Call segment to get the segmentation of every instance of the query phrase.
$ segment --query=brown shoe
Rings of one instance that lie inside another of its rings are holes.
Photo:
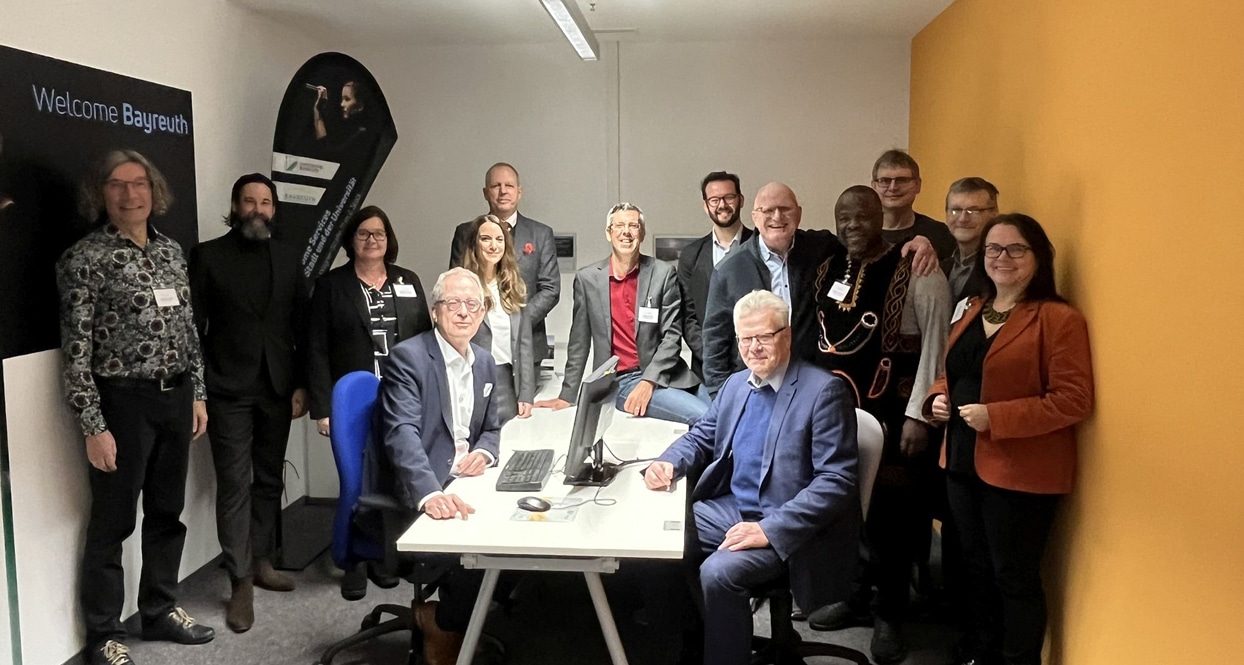
[[[247,631],[254,625],[254,616],[253,599],[254,595],[253,578],[249,576],[233,581],[232,586],[232,594],[226,610],[226,623],[229,629],[236,633],[242,633]]]
[[[423,655],[427,665],[452,665],[456,662],[463,643],[464,635],[461,633],[443,630],[437,624],[435,618],[437,602],[429,602],[420,604],[416,608],[416,622],[423,635]]]
[[[292,578],[275,570],[268,559],[257,559],[253,565],[254,577],[254,585],[266,590],[280,592],[288,592],[295,590],[295,583]]]

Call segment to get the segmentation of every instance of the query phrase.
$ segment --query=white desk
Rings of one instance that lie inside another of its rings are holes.
[[[478,477],[455,480],[450,489],[476,510],[469,520],[443,520],[419,519],[396,541],[399,552],[461,553],[463,566],[486,570],[457,664],[471,663],[500,570],[583,571],[614,665],[627,663],[599,575],[616,571],[619,558],[678,559],[682,557],[686,491],[680,481],[673,492],[652,492],[645,487],[638,464],[623,469],[610,485],[600,490],[598,499],[616,499],[615,505],[601,506],[590,502],[579,507],[573,522],[513,521],[518,499],[529,493],[495,491],[496,480],[511,450],[553,448],[559,458],[568,446],[575,408],[555,412],[538,408],[529,420],[514,419],[501,430],[501,462]],[[655,457],[687,429],[685,425],[647,418],[634,418],[616,410],[605,440],[612,452],[623,459]],[[590,500],[598,488],[565,486],[560,472],[565,459],[555,460],[554,472],[539,495],[549,499]]]

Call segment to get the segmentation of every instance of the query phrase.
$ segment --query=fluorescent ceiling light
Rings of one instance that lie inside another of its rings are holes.
[[[598,60],[599,47],[593,33],[580,12],[575,0],[539,0],[583,61],[594,61]]]

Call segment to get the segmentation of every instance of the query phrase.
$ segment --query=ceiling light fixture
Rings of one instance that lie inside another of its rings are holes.
[[[587,61],[598,61],[599,46],[591,29],[582,15],[575,0],[539,0],[582,60]]]

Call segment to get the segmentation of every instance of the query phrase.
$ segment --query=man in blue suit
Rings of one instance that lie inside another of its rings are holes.
[[[692,514],[688,559],[698,563],[705,626],[704,663],[715,665],[742,665],[749,662],[752,620],[749,602],[751,589],[781,576],[784,563],[789,567],[792,592],[800,607],[817,607],[847,596],[857,554],[861,514],[857,477],[856,416],[845,382],[832,374],[791,357],[790,309],[779,295],[757,289],[739,300],[733,312],[739,350],[748,369],[729,376],[708,412],[644,472],[648,488],[663,491],[676,479],[704,470],[692,493]]]
[[[466,519],[475,510],[456,495],[445,490],[454,477],[481,475],[499,456],[499,426],[493,394],[495,361],[488,351],[471,343],[488,308],[488,293],[474,273],[460,267],[441,274],[431,291],[432,317],[436,328],[407,340],[393,347],[381,385],[377,407],[375,433],[378,449],[369,447],[367,469],[375,469],[376,477],[369,486],[390,490],[415,514],[421,512],[433,519]],[[440,582],[440,602],[420,605],[417,621],[424,634],[424,654],[430,665],[449,664],[456,659],[482,577],[481,571],[467,571],[455,564]]]

